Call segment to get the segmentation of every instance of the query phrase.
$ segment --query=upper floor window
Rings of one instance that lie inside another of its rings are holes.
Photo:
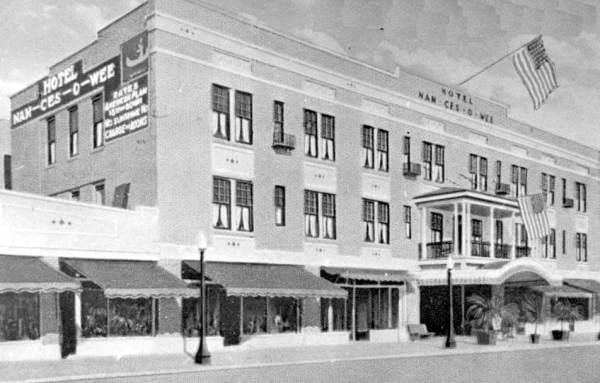
[[[588,258],[587,257],[587,234],[583,233],[576,233],[576,257],[577,261],[582,262],[587,262]]]
[[[550,233],[541,239],[542,245],[542,254],[544,258],[548,258],[555,259],[556,257],[556,229],[550,229]]]
[[[546,203],[549,205],[554,205],[555,199],[555,176],[544,173],[540,176],[542,177],[542,192],[546,198]]]
[[[252,138],[253,134],[252,125],[252,95],[241,91],[235,91],[235,138],[237,142],[248,144],[252,144]]]
[[[213,224],[215,228],[229,230],[234,227],[238,231],[244,231],[249,232],[253,231],[253,194],[252,183],[247,181],[233,180],[220,177],[213,177]],[[235,185],[235,201],[232,201],[232,183]],[[235,207],[235,213],[233,216],[233,226],[231,225],[232,210],[232,202]]]
[[[389,204],[382,202],[363,199],[363,220],[364,242],[376,242],[382,244],[389,244]]]
[[[387,172],[389,168],[389,164],[388,151],[389,151],[388,138],[389,136],[387,130],[378,129],[377,134],[377,163],[378,169],[382,171]]]
[[[304,112],[304,120],[305,142],[305,155],[310,157],[317,158],[318,157],[317,136],[317,113],[313,111],[305,109]]]
[[[236,185],[236,210],[237,230],[249,232],[253,231],[253,191],[251,182],[241,181],[235,181]]]
[[[213,117],[212,121],[213,129],[213,135],[216,137],[228,140],[230,135],[229,122],[229,90],[228,88],[213,84],[212,87],[212,101]]]
[[[502,180],[502,162],[499,160],[497,160],[496,163],[496,185],[497,185],[501,184]]]
[[[56,164],[56,127],[55,120],[54,116],[47,118],[47,161],[48,165]]]
[[[586,184],[577,182],[575,184],[576,189],[577,211],[584,212],[588,211],[587,210],[587,195]]]
[[[80,191],[78,190],[72,190],[70,194],[70,199],[74,201],[80,201]]]
[[[442,214],[431,212],[431,242],[435,243],[439,243],[443,241],[443,216]]]
[[[487,191],[487,178],[488,170],[487,159],[484,157],[479,157],[474,154],[470,154],[469,159],[469,172],[471,176],[471,188],[474,190]]]
[[[284,103],[279,101],[274,101],[273,114],[274,130],[274,134],[279,138],[278,142],[283,142],[284,124]]]
[[[472,219],[471,222],[471,227],[472,225],[471,231],[472,241],[475,242],[482,242],[482,221],[478,219]]]
[[[275,216],[275,224],[278,226],[285,226],[285,187],[277,185],[274,190],[274,194]]]
[[[522,197],[523,196],[527,195],[527,168],[521,167],[520,170],[520,177],[519,182],[520,180],[519,187],[519,193]]]
[[[511,184],[510,186],[511,196],[516,197],[523,196],[527,195],[527,168],[517,166],[512,164],[511,169]]]
[[[69,109],[69,153],[70,157],[75,157],[78,153],[78,132],[79,128],[78,119],[78,110],[77,106],[76,106]]]
[[[231,187],[230,180],[218,177],[213,177],[213,227],[220,229],[230,229],[231,227],[230,221],[231,213]]]
[[[93,148],[98,148],[104,145],[104,128],[103,124],[104,118],[103,106],[102,93],[93,97],[92,101],[93,117],[92,119],[93,123],[93,131],[92,144]]]
[[[366,125],[362,127],[362,161],[363,167],[373,169],[374,167],[374,133],[375,129]]]
[[[404,136],[403,139],[403,159],[404,163],[409,164],[410,164],[411,160],[411,148],[410,137],[408,136]]]
[[[562,201],[563,205],[565,204],[567,197],[567,182],[565,178],[562,178]]]
[[[322,114],[321,117],[321,145],[322,159],[326,160],[335,161],[335,119],[333,116]]]
[[[501,220],[495,220],[495,243],[500,245],[504,243],[504,228],[503,221]]]
[[[432,144],[428,142],[423,142],[423,150],[422,152],[424,180],[432,180]]]
[[[96,184],[94,187],[94,203],[100,205],[104,205],[105,203],[105,187],[104,183],[99,183],[101,184]]]
[[[439,145],[435,145],[435,157],[434,170],[433,168],[435,178],[435,182],[443,183],[445,179],[445,150],[444,146]]]
[[[315,192],[316,191],[305,190],[304,201],[305,225],[305,236],[315,238],[336,239],[336,216],[335,195],[331,194]]]
[[[404,217],[405,231],[405,235],[408,239],[412,238],[412,216],[411,207],[409,206],[404,206]]]

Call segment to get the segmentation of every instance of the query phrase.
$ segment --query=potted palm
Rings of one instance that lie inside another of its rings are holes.
[[[580,320],[582,317],[582,308],[577,305],[573,305],[570,301],[567,300],[563,301],[559,301],[554,305],[552,310],[552,314],[556,319],[560,321],[561,325],[561,330],[552,330],[552,335],[554,340],[568,340],[569,336],[569,331],[564,329],[564,322],[570,323],[574,323],[576,320]]]
[[[531,343],[538,344],[540,339],[540,335],[537,330],[538,330],[538,324],[541,317],[542,316],[543,304],[542,298],[538,295],[534,293],[528,293],[524,298],[521,303],[521,308],[525,315],[526,319],[528,323],[534,323],[534,330],[530,337]]]
[[[518,308],[514,303],[504,304],[503,298],[498,296],[487,298],[477,294],[470,296],[467,300],[469,306],[466,312],[466,316],[470,319],[473,326],[476,330],[478,344],[493,345],[496,343],[497,331],[501,329],[503,323],[508,324],[514,323],[518,315]]]

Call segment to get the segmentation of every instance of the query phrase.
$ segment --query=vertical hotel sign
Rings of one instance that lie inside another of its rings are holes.
[[[109,142],[123,136],[147,127],[148,123],[148,80],[147,76],[148,66],[148,33],[144,31],[121,45],[122,85],[118,88],[105,94],[105,117],[104,121],[105,141]]]
[[[145,128],[148,124],[148,41],[147,32],[143,32],[121,45],[121,54],[83,73],[83,64],[80,60],[51,76],[48,76],[37,83],[38,91],[37,99],[11,111],[11,126],[15,128],[30,121],[60,108],[89,93],[100,91],[104,91],[104,120],[105,140],[108,142],[132,132]]]

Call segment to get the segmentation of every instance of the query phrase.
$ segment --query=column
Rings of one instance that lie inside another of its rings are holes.
[[[352,296],[352,308],[351,329],[352,333],[351,336],[351,340],[356,340],[356,288],[355,281],[353,281]]]
[[[490,245],[490,257],[491,259],[495,258],[495,222],[494,217],[495,209],[494,207],[490,207],[490,220],[489,225],[490,229],[489,234],[490,232],[490,241],[489,239]]]
[[[458,234],[458,219],[459,213],[458,208],[458,204],[456,201],[454,204],[454,227],[453,234],[454,232],[453,239],[453,252],[455,256],[459,256],[458,250],[459,246],[458,245],[458,239],[459,241]]]
[[[75,291],[75,297],[74,301],[75,307],[74,313],[75,319],[74,317],[76,329],[76,337],[80,339],[82,331],[82,327],[81,318],[82,318],[81,311],[82,307],[81,300],[81,291],[77,291],[76,293]]]
[[[464,224],[465,228],[463,235],[465,237],[466,241],[466,245],[465,252],[467,256],[471,256],[472,255],[471,248],[471,244],[472,240],[471,235],[471,207],[469,203],[464,204],[466,207]]]
[[[422,259],[428,259],[427,247],[426,234],[426,225],[427,221],[426,208],[424,207],[422,208],[421,209],[421,233]]]
[[[332,307],[333,298],[329,298],[328,301],[328,309],[327,313],[328,325],[328,331],[331,332],[333,331],[334,324],[333,311],[333,305]]]
[[[467,252],[467,236],[468,238],[467,231],[468,227],[467,222],[467,206],[466,202],[463,202],[462,205],[462,239],[461,237],[462,244],[461,248],[463,257],[464,256],[466,256],[470,253]]]
[[[515,260],[516,256],[516,248],[517,234],[515,228],[515,212],[513,212],[511,216],[510,225],[511,226],[510,231],[512,235],[512,242],[510,258]]]

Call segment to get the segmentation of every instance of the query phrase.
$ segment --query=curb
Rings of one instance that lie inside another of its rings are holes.
[[[97,374],[64,376],[58,377],[36,378],[13,381],[0,381],[0,383],[45,383],[68,382],[84,380],[98,380],[120,378],[183,374],[190,373],[201,373],[207,371],[238,370],[271,367],[280,367],[284,366],[363,361],[401,359],[454,356],[465,355],[480,353],[504,353],[518,351],[541,350],[546,349],[583,347],[596,346],[600,345],[597,341],[584,342],[556,345],[551,343],[545,344],[539,344],[535,346],[529,345],[525,347],[503,348],[498,350],[497,346],[466,350],[456,349],[442,351],[368,356],[345,358],[317,359],[282,362],[260,363],[233,365],[206,366],[204,367],[136,372],[105,373]]]

